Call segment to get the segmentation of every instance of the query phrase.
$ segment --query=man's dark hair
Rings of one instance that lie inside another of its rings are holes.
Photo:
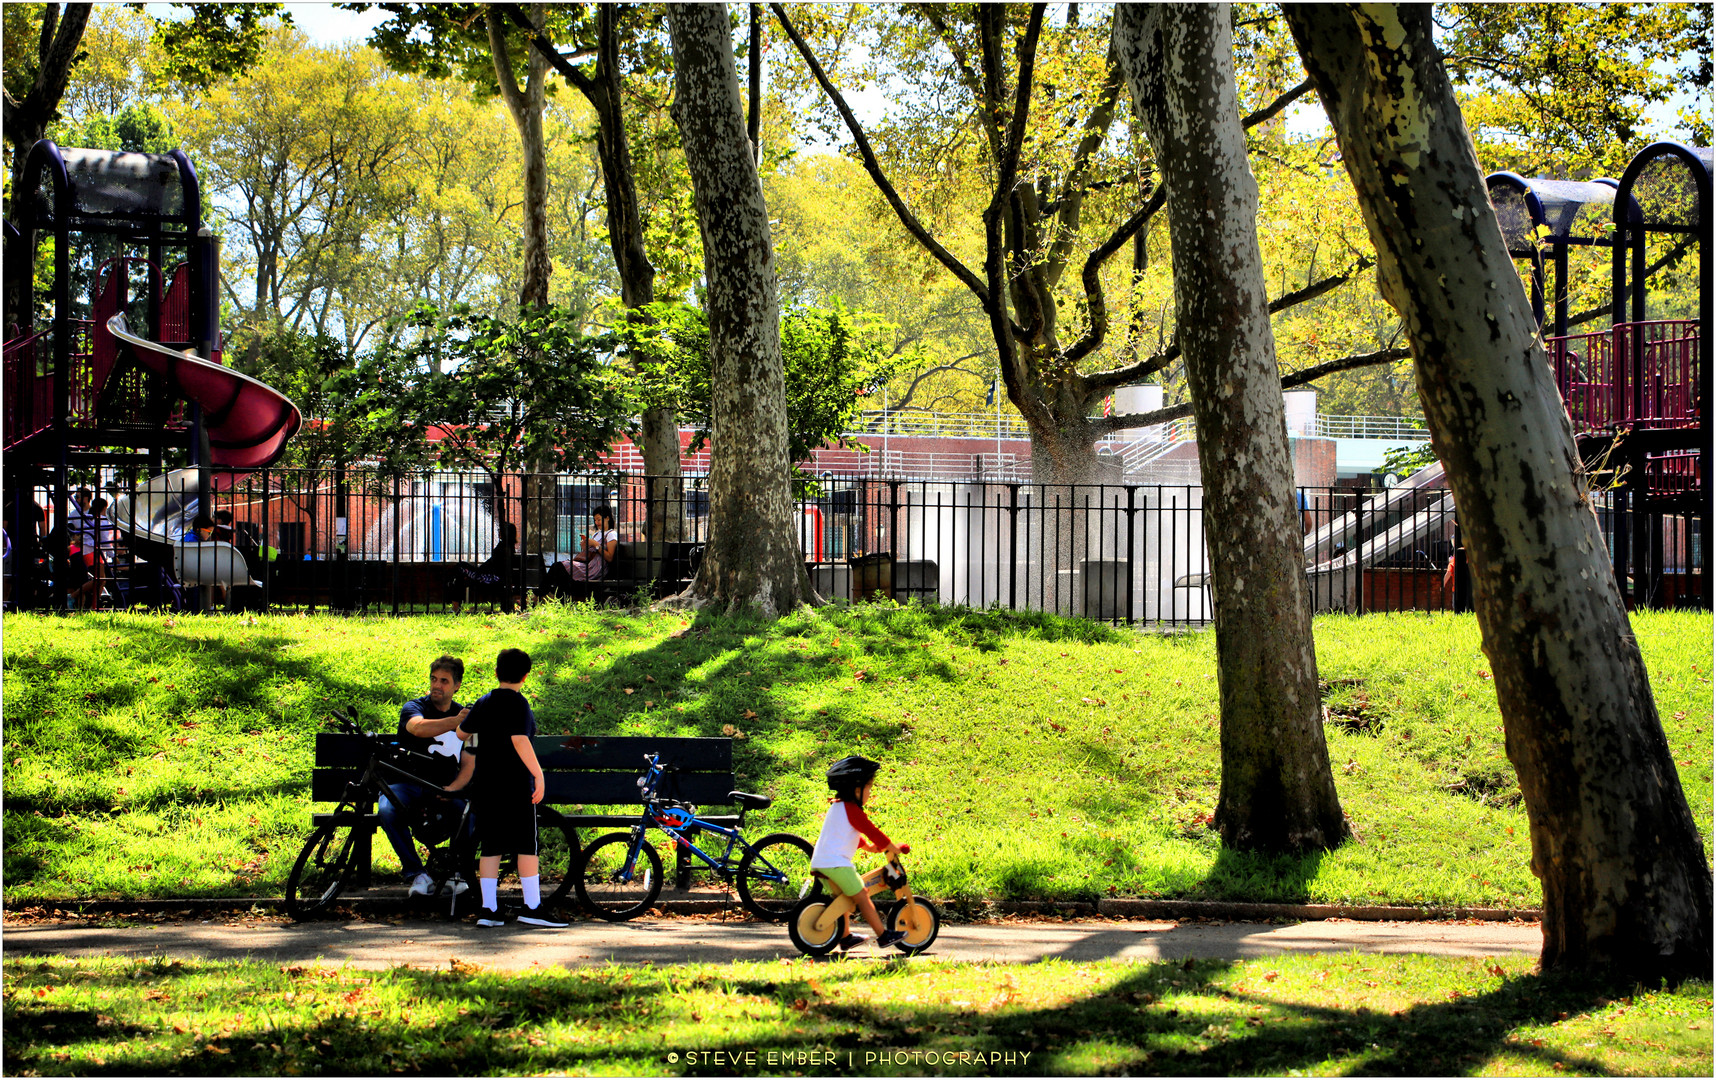
[[[518,683],[532,670],[532,660],[528,653],[518,648],[508,648],[499,653],[496,663],[496,680],[503,683]]]
[[[213,519],[216,524],[223,525],[230,525],[233,521],[233,516],[231,511],[222,509],[215,511]]]
[[[447,671],[456,683],[462,683],[464,668],[463,661],[446,653],[431,662],[430,671],[432,675],[437,671]]]
[[[198,513],[194,518],[192,526],[193,530],[212,529],[215,524],[214,520],[205,513]]]

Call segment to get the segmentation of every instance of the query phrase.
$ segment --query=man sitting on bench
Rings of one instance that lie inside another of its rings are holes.
[[[444,654],[430,664],[430,693],[406,702],[401,709],[397,733],[400,746],[428,756],[435,764],[422,778],[440,786],[451,782],[458,773],[462,743],[457,729],[468,713],[455,699],[463,677],[463,661]],[[410,895],[427,895],[433,885],[420,857],[410,829],[427,801],[436,795],[418,785],[396,780],[387,784],[398,801],[389,798],[385,788],[378,803],[381,826],[398,855]],[[454,894],[464,892],[470,886],[457,878],[451,883]]]

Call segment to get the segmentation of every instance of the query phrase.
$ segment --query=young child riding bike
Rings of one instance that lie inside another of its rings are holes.
[[[858,910],[875,933],[877,947],[889,948],[904,938],[902,931],[886,929],[852,861],[856,849],[885,852],[892,858],[898,858],[899,850],[887,836],[869,820],[864,807],[873,791],[880,763],[855,755],[841,758],[830,766],[827,772],[827,783],[836,796],[826,815],[812,855],[811,869],[833,884],[843,895],[853,898]],[[867,939],[853,932],[843,938],[837,946],[843,950],[852,949]]]

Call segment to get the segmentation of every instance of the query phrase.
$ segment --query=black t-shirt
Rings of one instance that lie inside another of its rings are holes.
[[[433,704],[429,695],[408,701],[402,706],[397,729],[397,741],[400,746],[419,754],[429,755],[433,760],[433,767],[425,767],[418,771],[423,778],[439,785],[450,783],[457,775],[462,742],[453,729],[435,737],[424,737],[411,734],[407,728],[408,721],[416,718],[443,719],[457,714],[463,707],[454,700],[447,710],[439,710]]]
[[[471,736],[465,743],[465,751],[477,757],[471,784],[474,797],[484,800],[498,798],[513,800],[521,797],[528,803],[534,786],[534,779],[518,754],[511,737],[515,735],[535,736],[537,728],[534,714],[524,696],[516,690],[497,688],[475,702],[462,727]]]

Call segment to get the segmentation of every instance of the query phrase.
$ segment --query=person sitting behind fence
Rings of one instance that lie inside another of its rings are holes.
[[[474,592],[492,594],[499,589],[504,612],[511,612],[513,607],[512,591],[505,587],[508,577],[515,577],[520,564],[515,551],[517,544],[517,526],[510,522],[503,522],[501,538],[488,559],[475,568],[465,562],[455,565],[446,585],[447,597],[455,614],[460,612],[467,593]]]
[[[567,560],[567,572],[572,581],[595,581],[606,576],[609,564],[615,559],[619,539],[614,512],[611,506],[604,504],[596,507],[592,514],[592,531],[582,537],[580,551]]]

